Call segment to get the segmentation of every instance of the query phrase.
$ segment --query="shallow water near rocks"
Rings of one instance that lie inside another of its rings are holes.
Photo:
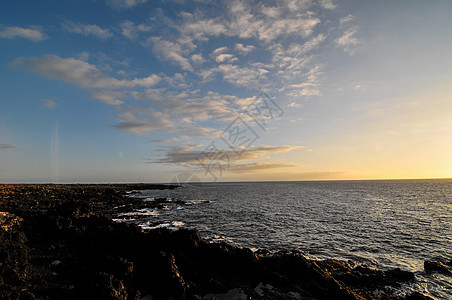
[[[446,275],[423,273],[424,260],[438,260],[446,262],[452,259],[452,180],[389,180],[385,181],[344,181],[298,182],[208,183],[187,184],[181,188],[169,191],[142,190],[142,197],[169,197],[173,199],[188,201],[189,205],[168,204],[168,210],[159,210],[150,216],[133,221],[145,228],[158,228],[159,224],[171,224],[199,230],[204,237],[218,240],[222,237],[229,242],[240,246],[276,250],[298,249],[313,257],[348,259],[382,268],[398,267],[415,272],[417,281],[403,287],[407,290],[417,290],[439,299],[452,299],[452,278]]]

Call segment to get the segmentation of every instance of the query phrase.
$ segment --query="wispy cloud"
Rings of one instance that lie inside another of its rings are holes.
[[[260,158],[273,153],[281,153],[303,148],[302,146],[263,146],[259,147],[246,149],[244,148],[230,149],[232,150],[216,149],[215,152],[217,157],[226,162],[243,161]],[[173,163],[192,166],[210,160],[203,150],[194,150],[190,147],[180,147],[176,146],[163,149],[161,151],[165,153],[163,158],[148,160],[152,163]]]
[[[351,55],[355,54],[357,50],[355,47],[361,43],[359,38],[356,37],[357,32],[357,28],[350,28],[341,36],[337,38],[335,42],[336,42],[337,46],[341,48],[345,51]]]
[[[10,144],[0,144],[0,149],[11,149],[16,147]]]
[[[350,22],[354,19],[354,16],[351,14],[347,15],[347,16],[340,19],[340,25],[344,25]]]
[[[336,6],[333,1],[334,0],[320,0],[320,5],[324,8],[332,10],[336,8]]]
[[[191,52],[189,48],[184,47],[179,43],[164,40],[159,37],[152,37],[151,39],[153,46],[155,52],[160,55],[164,58],[177,64],[184,70],[193,71],[193,68],[189,60],[186,56]]]
[[[241,114],[242,103],[249,102],[251,97],[242,98],[215,92],[209,85],[215,86],[219,83],[229,83],[245,90],[271,90],[292,98],[286,105],[298,107],[298,97],[320,96],[320,79],[322,66],[316,58],[317,51],[323,46],[340,45],[344,47],[353,43],[353,33],[347,37],[333,36],[333,30],[320,33],[324,26],[332,26],[317,12],[326,9],[336,9],[333,1],[288,0],[271,3],[233,0],[216,5],[217,13],[206,13],[200,10],[178,13],[179,18],[173,19],[162,17],[157,21],[150,18],[142,24],[122,19],[114,32],[120,32],[116,38],[121,38],[128,43],[136,43],[151,50],[159,59],[173,63],[175,71],[171,74],[150,74],[144,77],[133,78],[134,71],[127,70],[128,65],[106,61],[92,65],[93,56],[86,54],[78,58],[65,58],[54,55],[18,58],[12,64],[17,65],[46,77],[67,82],[89,91],[94,98],[118,108],[116,129],[145,135],[158,130],[190,136],[210,137],[222,132],[218,128]],[[76,33],[94,36],[105,39],[113,36],[113,31],[98,26],[66,21],[62,25],[65,30]],[[128,9],[148,1],[143,0],[107,0],[108,4],[117,9]],[[224,41],[235,40],[231,46]],[[55,106],[50,102],[45,105],[50,108]]]
[[[148,0],[107,0],[107,4],[113,8],[119,10],[129,9],[141,4],[148,2]]]
[[[269,170],[281,168],[287,168],[300,167],[300,165],[299,164],[287,163],[277,163],[259,162],[255,162],[253,163],[236,164],[232,164],[228,167],[227,171],[237,173],[247,173],[252,172]]]
[[[56,107],[60,105],[60,104],[51,100],[48,100],[42,105],[50,109],[54,109]]]
[[[189,136],[179,136],[175,137],[171,137],[169,138],[157,139],[151,140],[151,143],[167,143],[179,141],[184,140],[188,140],[189,138]]]
[[[93,36],[97,37],[101,39],[106,39],[114,35],[107,29],[104,29],[96,25],[92,24],[87,24],[77,23],[70,21],[66,21],[61,25],[63,29],[64,30],[68,32],[81,34],[85,36]]]
[[[250,53],[251,52],[255,49],[255,46],[251,45],[246,45],[239,43],[238,42],[235,46],[235,49],[240,53],[245,55]]]
[[[110,105],[118,105],[124,102],[118,98],[123,94],[115,90],[131,89],[137,87],[150,87],[156,84],[161,80],[160,76],[152,73],[149,77],[130,79],[119,79],[103,74],[96,66],[82,60],[71,58],[64,58],[53,55],[47,55],[40,57],[32,57],[18,58],[12,62],[12,65],[20,66],[46,77],[71,83],[88,90],[92,92],[94,97]]]
[[[113,127],[123,130],[133,132],[140,135],[144,135],[152,131],[161,130],[171,133],[177,132],[183,134],[195,137],[208,137],[210,138],[219,136],[219,131],[206,126],[207,122],[213,122],[224,126],[224,122],[229,122],[241,114],[241,109],[243,105],[250,102],[243,98],[211,92],[204,94],[200,94],[196,91],[187,90],[182,92],[169,91],[164,88],[157,88],[153,89],[147,89],[142,96],[143,99],[149,100],[142,105],[128,105],[127,110],[117,115],[119,124]]]
[[[221,74],[222,78],[226,81],[238,86],[255,86],[257,87],[261,80],[265,78],[265,74],[268,72],[266,69],[257,67],[243,67],[238,65],[232,64],[221,64],[217,67],[214,67],[210,69],[199,72],[206,82],[207,81],[213,78],[217,74]]]
[[[153,28],[149,25],[141,24],[137,25],[133,22],[126,20],[120,24],[121,32],[124,36],[132,40],[137,39],[140,33],[144,33],[148,32]]]
[[[27,28],[18,27],[14,26],[8,26],[10,27],[5,27],[1,28],[0,33],[0,38],[8,38],[10,39],[18,37],[25,38],[36,42],[44,40],[48,38],[48,36],[43,33],[41,27],[39,26],[34,26]]]
[[[210,35],[214,37],[219,35],[232,36],[246,39],[253,38],[267,42],[274,40],[279,37],[284,36],[296,35],[304,37],[309,36],[312,32],[315,26],[321,22],[318,18],[314,18],[307,9],[313,5],[306,1],[285,1],[273,7],[268,7],[263,4],[256,4],[252,5],[246,2],[237,0],[227,2],[226,7],[226,13],[223,17],[205,18],[199,14],[184,13],[184,22],[178,27],[182,36],[190,36],[194,39],[199,40],[207,40]],[[323,1],[320,5],[332,7],[327,1]]]

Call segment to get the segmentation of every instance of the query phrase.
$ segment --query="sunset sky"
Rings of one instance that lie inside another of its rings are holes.
[[[423,0],[385,1],[294,0],[274,1],[92,0],[24,1],[0,1],[0,182],[168,182],[182,172],[193,173],[203,181],[378,179],[392,178],[452,178],[452,1]]]

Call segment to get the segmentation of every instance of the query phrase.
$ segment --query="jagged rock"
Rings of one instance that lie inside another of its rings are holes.
[[[152,299],[200,299],[207,295],[224,295],[232,292],[247,298],[258,299],[377,299],[373,292],[377,289],[382,292],[381,299],[395,299],[387,286],[395,286],[414,277],[412,273],[398,269],[383,271],[339,260],[316,261],[308,258],[299,251],[274,253],[264,250],[254,252],[246,248],[240,248],[224,243],[212,243],[202,239],[198,231],[183,229],[173,231],[163,228],[145,232],[137,226],[111,222],[117,207],[126,206],[132,209],[157,206],[168,200],[164,199],[148,203],[125,197],[125,189],[148,189],[147,185],[0,185],[0,211],[6,212],[1,220],[0,239],[0,298],[27,298],[66,299],[81,298],[89,294],[91,298],[110,299],[138,299],[145,297]],[[422,299],[420,295],[413,294],[411,299]]]
[[[452,268],[442,262],[436,261],[425,261],[424,264],[424,270],[427,272],[437,272],[445,274],[452,275]]]

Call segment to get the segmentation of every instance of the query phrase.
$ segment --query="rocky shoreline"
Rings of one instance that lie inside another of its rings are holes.
[[[146,231],[135,225],[112,221],[118,213],[118,207],[141,209],[144,201],[124,196],[131,190],[176,188],[178,186],[135,184],[68,185],[0,185],[0,299],[65,299],[87,298],[114,299],[432,299],[419,293],[407,294],[394,293],[400,286],[414,279],[414,273],[397,269],[381,271],[349,261],[309,259],[299,251],[271,253],[265,250],[252,251],[246,248],[238,248],[225,243],[213,243],[201,238],[197,231],[182,229],[174,231],[163,228]],[[426,262],[426,271],[450,272],[452,263]],[[145,207],[162,205],[158,200]]]

